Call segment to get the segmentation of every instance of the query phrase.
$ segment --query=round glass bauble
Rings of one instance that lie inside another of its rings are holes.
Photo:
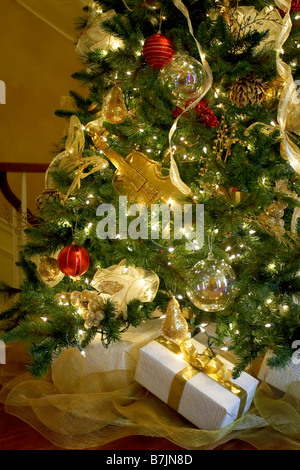
[[[208,257],[208,258],[197,263],[192,270],[191,280],[188,285],[187,294],[192,303],[199,309],[210,312],[214,312],[223,310],[234,300],[236,281],[236,276],[234,271],[231,266],[227,264],[224,260],[217,260],[212,257]]]
[[[205,70],[201,63],[191,56],[184,54],[177,54],[170,63],[163,67],[160,72],[160,78],[163,84],[167,86],[171,91],[177,104],[181,104],[184,108],[186,103],[189,100],[195,100],[200,96],[204,89],[207,78]]]

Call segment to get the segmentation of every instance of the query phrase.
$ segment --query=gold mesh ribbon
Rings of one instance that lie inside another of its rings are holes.
[[[157,342],[165,347],[173,353],[177,355],[183,354],[184,358],[189,364],[176,374],[170,388],[168,400],[168,405],[177,411],[179,406],[183,391],[188,381],[200,372],[205,374],[235,395],[239,397],[240,401],[239,411],[238,409],[237,419],[241,417],[245,408],[247,397],[247,392],[241,387],[230,381],[231,374],[224,363],[207,348],[200,355],[191,340],[186,340],[177,344],[169,340],[165,336],[161,336],[156,339]]]
[[[300,382],[294,382],[286,393],[279,396],[263,382],[257,391],[252,410],[242,417],[224,428],[210,431],[199,429],[189,423],[167,405],[133,381],[132,361],[127,362],[126,369],[98,371],[90,370],[87,360],[77,349],[70,348],[63,352],[55,363],[50,374],[42,379],[32,378],[25,368],[29,361],[25,348],[16,344],[7,346],[7,365],[0,365],[0,403],[4,403],[6,412],[23,420],[54,444],[66,449],[85,449],[100,446],[111,449],[112,443],[118,439],[132,436],[131,445],[136,442],[137,436],[145,436],[144,446],[154,445],[147,436],[163,437],[183,448],[193,450],[211,450],[219,446],[238,444],[232,439],[239,439],[241,444],[239,450],[245,450],[245,441],[259,450],[300,450]],[[120,354],[119,346],[117,350],[111,349],[111,355]],[[134,357],[137,358],[139,348],[135,347]],[[100,364],[105,362],[102,356]]]
[[[67,139],[65,145],[65,150],[57,155],[51,162],[47,171],[45,184],[46,188],[54,188],[55,186],[51,177],[51,172],[60,169],[70,172],[76,170],[76,175],[65,197],[66,199],[77,187],[80,188],[81,180],[92,174],[92,173],[100,171],[108,167],[108,161],[98,155],[90,157],[83,157],[82,154],[84,150],[85,144],[84,128],[77,116],[73,115],[70,119]],[[90,171],[85,171],[90,167],[92,167]]]

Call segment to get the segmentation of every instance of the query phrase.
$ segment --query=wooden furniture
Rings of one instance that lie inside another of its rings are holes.
[[[45,173],[48,167],[48,164],[17,163],[0,163],[0,189],[3,195],[16,211],[19,212],[22,208],[22,206],[26,200],[26,173]],[[10,187],[8,182],[7,173],[22,173],[22,201],[16,196]],[[36,216],[26,207],[27,217],[28,222],[32,225],[38,224]]]

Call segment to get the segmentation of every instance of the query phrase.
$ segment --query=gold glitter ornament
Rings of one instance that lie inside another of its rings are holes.
[[[162,325],[162,332],[164,336],[168,339],[172,341],[182,341],[186,340],[189,335],[188,326],[186,321],[181,312],[180,306],[178,302],[174,297],[169,302],[167,306],[165,314],[165,318]]]
[[[107,96],[107,101],[104,107],[103,116],[105,120],[112,124],[119,124],[123,122],[126,118],[128,113],[124,100],[123,93],[120,87],[115,86],[109,93],[108,98]]]
[[[90,122],[85,128],[87,132],[91,137],[95,146],[109,159],[116,168],[116,172],[113,179],[113,185],[115,189],[119,194],[127,196],[129,200],[145,204],[151,204],[158,200],[162,200],[166,202],[172,199],[175,201],[182,199],[183,194],[180,188],[173,183],[170,176],[163,176],[162,171],[162,164],[149,158],[141,152],[133,151],[125,158],[123,157],[107,144],[108,131],[103,127],[99,120]]]
[[[279,99],[284,87],[284,80],[279,76],[272,81],[266,84],[265,92],[265,96],[266,100],[272,100]]]
[[[39,264],[39,273],[45,282],[51,282],[55,281],[59,276],[60,278],[60,272],[57,261],[55,258],[50,257],[46,257],[41,260]]]

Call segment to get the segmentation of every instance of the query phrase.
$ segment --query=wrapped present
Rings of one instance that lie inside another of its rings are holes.
[[[126,332],[122,333],[122,340],[112,343],[106,348],[102,343],[100,334],[96,336],[92,342],[84,350],[85,355],[82,373],[85,376],[97,372],[107,372],[117,370],[129,370],[134,371],[135,369],[140,348],[158,336],[161,331],[162,320],[158,318],[154,318],[142,323],[137,327],[130,326]],[[63,364],[68,360],[67,356],[71,357],[73,352],[72,348],[68,348],[58,357],[53,359],[53,365],[59,361]]]
[[[141,348],[134,379],[156,396],[166,403],[199,428],[210,430],[223,428],[242,416],[249,410],[258,382],[255,378],[246,373],[242,373],[238,379],[225,379],[222,370],[219,377],[216,372],[215,363],[221,361],[228,371],[233,368],[233,364],[217,355],[212,360],[208,357],[210,350],[195,340],[191,340],[198,353],[207,357],[211,363],[211,370],[201,371],[184,360],[179,347],[161,335],[160,337]]]
[[[279,368],[278,367],[274,368],[269,366],[268,363],[269,360],[272,356],[272,352],[267,352],[262,362],[258,375],[258,379],[265,382],[283,392],[286,392],[290,384],[294,382],[300,381],[300,369],[299,358],[292,359],[285,367]]]
[[[194,339],[190,338],[187,323],[180,310],[178,302],[174,297],[167,306],[165,318],[162,325],[162,335],[141,348],[135,373],[135,380],[164,402],[177,411],[188,420],[199,428],[209,430],[221,429],[245,414],[249,410],[258,382],[255,378],[245,372],[240,375],[238,379],[232,379],[231,372],[234,366],[231,362],[213,352],[211,347],[207,347]]]

